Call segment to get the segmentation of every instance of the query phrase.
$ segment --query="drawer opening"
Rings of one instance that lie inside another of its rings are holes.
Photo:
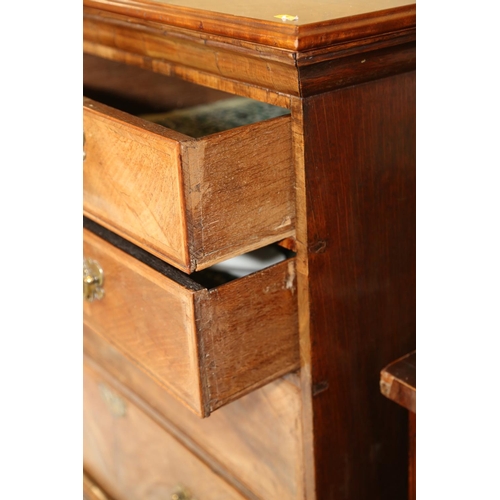
[[[83,226],[109,243],[131,255],[138,260],[146,264],[162,274],[193,290],[205,288],[210,290],[235,280],[257,272],[294,257],[297,254],[277,242],[226,260],[202,270],[187,275],[135,245],[89,219],[84,216]]]
[[[206,88],[180,79],[159,74],[140,68],[110,61],[99,62],[99,58],[88,56],[84,61],[84,85],[83,92],[85,96],[99,102],[178,132],[193,138],[199,138],[243,126],[290,114],[288,109],[244,97],[236,97],[231,94]]]
[[[287,109],[243,97],[232,97],[217,102],[161,113],[139,115],[144,119],[158,124],[194,138],[199,138],[243,126],[290,114]]]
[[[283,247],[276,243],[255,250],[226,260],[203,270],[193,273],[189,276],[206,288],[211,289],[239,278],[247,276],[295,256],[295,253]]]

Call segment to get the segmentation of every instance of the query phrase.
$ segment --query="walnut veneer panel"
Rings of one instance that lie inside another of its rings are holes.
[[[104,381],[88,366],[84,365],[84,429],[83,434],[84,466],[110,496],[126,500],[154,500],[162,498],[173,498],[182,491],[191,493],[195,498],[210,500],[244,500],[243,496],[223,480],[158,424],[123,395]]]
[[[269,500],[299,500],[303,499],[302,480],[302,438],[300,417],[301,397],[295,374],[278,379],[258,389],[219,409],[206,419],[200,419],[169,395],[156,383],[148,377],[100,335],[85,325],[84,330],[84,349],[88,363],[100,367],[103,376],[107,376],[109,383],[122,385],[137,396],[146,410],[160,416],[165,425],[171,424],[170,430],[187,446],[210,463],[224,477],[250,498],[265,498]]]
[[[86,229],[84,235],[84,257],[96,260],[104,270],[104,299],[84,304],[84,322],[120,349],[126,356],[199,415],[203,416],[234,399],[298,367],[297,307],[295,293],[295,261],[291,259],[245,277],[208,290],[194,282],[178,271],[167,277],[136,258],[112,245]],[[167,271],[169,266],[162,263]]]
[[[284,116],[195,139],[88,99],[84,99],[85,160],[84,165],[84,214],[186,272],[191,272],[290,236],[294,233],[294,188],[291,146],[290,116]]]

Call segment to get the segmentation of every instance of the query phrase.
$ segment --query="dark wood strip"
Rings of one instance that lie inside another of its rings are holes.
[[[407,73],[307,99],[304,104],[304,119],[307,126],[304,139],[306,172],[310,322],[310,358],[303,361],[311,367],[314,453],[316,490],[322,499],[372,499],[405,498],[407,494],[407,411],[394,411],[394,405],[381,395],[379,388],[380,370],[391,361],[415,348],[415,73]]]

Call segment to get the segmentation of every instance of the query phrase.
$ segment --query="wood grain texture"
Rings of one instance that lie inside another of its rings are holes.
[[[392,75],[415,70],[416,66],[416,36],[415,29],[399,33],[397,37],[385,35],[371,38],[361,41],[343,43],[336,46],[336,50],[332,52],[330,47],[310,52],[300,53],[297,57],[297,62],[300,84],[300,96],[309,96],[385,77]]]
[[[106,60],[129,64],[141,69],[146,69],[164,76],[180,77],[187,82],[192,82],[211,89],[215,91],[219,90],[228,93],[254,99],[274,105],[286,108],[290,108],[290,96],[270,89],[239,81],[225,78],[203,71],[186,66],[173,64],[161,58],[153,58],[130,52],[89,40],[84,39],[83,46],[85,54],[92,55]]]
[[[198,85],[173,77],[158,73],[132,65],[122,63],[83,53],[83,94],[92,100],[104,103],[111,107],[125,111],[133,115],[149,113],[157,113],[213,102],[233,96],[230,94]]]
[[[112,500],[110,496],[102,490],[102,489],[84,470],[83,479],[83,500]]]
[[[84,39],[89,45],[84,46],[84,50],[89,53],[94,48],[94,55],[106,57],[105,47],[108,47],[132,55],[136,54],[148,59],[160,62],[168,62],[182,72],[177,76],[185,76],[182,67],[192,68],[200,72],[216,75],[228,81],[243,82],[258,87],[284,93],[297,93],[298,85],[293,54],[285,50],[279,50],[249,43],[237,43],[224,37],[210,36],[198,31],[191,31],[154,22],[148,22],[143,19],[136,22],[128,16],[120,13],[113,13],[84,7],[83,31]],[[177,72],[172,67],[170,71]]]
[[[274,500],[288,499],[293,500],[302,499],[302,466],[301,433],[299,416],[301,401],[299,389],[289,376],[272,382],[219,409],[206,419],[199,418],[180,404],[130,362],[117,350],[89,328],[84,327],[84,347],[87,363],[95,367],[105,367],[109,374],[100,368],[101,375],[108,383],[120,388],[121,384],[135,396],[134,403],[155,418],[189,449],[206,462],[222,477],[252,500],[263,498]]]
[[[294,291],[295,282],[294,263],[292,259],[208,291],[195,283],[191,286],[170,279],[132,256],[85,230],[84,235],[84,256],[98,261],[105,273],[105,295],[102,300],[84,304],[84,322],[118,348],[141,369],[200,416],[208,416],[212,411],[238,397],[298,367],[297,309]]]
[[[104,285],[105,295],[102,300],[90,303],[84,302],[84,322],[94,329],[119,348],[143,370],[196,412],[202,412],[203,404],[202,400],[199,373],[199,355],[194,320],[194,291],[167,279],[146,265],[106,243],[88,231],[84,231],[84,257],[96,260],[104,271]]]
[[[84,10],[84,51],[100,56],[146,67],[165,74],[175,74],[191,81],[217,88],[276,102],[282,94],[304,97],[385,76],[415,69],[415,10],[413,5],[376,12],[367,12],[366,16],[345,18],[341,23],[338,19],[306,27],[295,27],[291,32],[284,22],[276,26],[288,33],[282,38],[288,42],[283,46],[274,39],[266,41],[263,32],[256,32],[265,39],[257,42],[239,38],[239,32],[231,32],[223,35],[206,32],[200,17],[209,17],[213,13],[197,11],[198,23],[188,29],[181,23],[176,23],[171,16],[161,14],[150,16],[149,5],[144,4],[146,10],[140,11],[140,3],[100,2],[89,1]],[[244,27],[252,22],[242,18],[234,18]],[[131,11],[135,12],[141,18],[130,18]]]
[[[383,395],[412,412],[416,414],[416,353],[415,351],[402,357],[386,366],[381,372],[380,379],[380,390]]]
[[[180,157],[180,141],[184,136],[154,124],[84,98],[84,128],[85,140],[84,149],[86,156],[84,162],[83,187],[84,213],[137,243],[157,255],[169,255],[179,267],[186,268],[189,262],[186,225],[184,215],[183,186]]]
[[[294,234],[294,200],[290,121],[288,115],[195,139],[85,98],[84,107],[85,160],[84,165],[84,214],[186,272],[203,269],[215,263],[285,238]]]
[[[222,36],[292,50],[310,50],[344,40],[359,39],[391,31],[398,31],[415,25],[416,11],[414,3],[403,0],[355,0],[347,4],[339,2],[309,1],[302,0],[291,4],[277,1],[258,1],[250,4],[241,0],[175,2],[175,6],[166,1],[136,0],[84,0],[84,5],[105,11],[126,15],[137,20],[162,23],[166,25],[195,30],[208,34]],[[280,14],[288,14],[299,17],[295,22],[285,22],[275,16]]]
[[[191,269],[202,269],[226,259],[255,249],[294,235],[295,215],[294,176],[292,161],[290,117],[284,116],[238,128],[189,142],[182,142],[182,163],[188,227],[190,232],[190,243]]]
[[[90,367],[84,364],[84,430],[83,435],[84,457],[84,466],[101,485],[114,497],[126,500],[150,500],[164,498],[173,498],[173,494],[182,489],[190,492],[196,498],[219,500],[243,500],[243,496],[212,471],[208,465],[201,461],[158,424],[122,394],[102,380]]]
[[[210,396],[210,410],[214,410],[240,395],[246,393],[268,381],[297,369],[299,365],[299,356],[297,326],[297,309],[295,291],[295,263],[293,259],[289,260],[210,290],[206,296],[199,294],[200,300],[196,302],[199,334],[203,340],[203,365],[205,369],[201,378],[206,385],[206,391]]]
[[[396,412],[379,392],[380,367],[415,347],[415,74],[408,73],[307,99],[303,104],[305,181],[305,208],[308,220],[297,229],[307,230],[307,239],[299,232],[298,242],[307,241],[307,262],[302,263],[304,244],[299,247],[299,290],[307,286],[308,324],[301,329],[302,371],[312,397],[310,411],[304,427],[312,426],[309,435],[312,440],[309,457],[316,469],[307,477],[309,491],[315,490],[318,499],[373,499],[404,498],[407,493],[407,421],[405,412]]]

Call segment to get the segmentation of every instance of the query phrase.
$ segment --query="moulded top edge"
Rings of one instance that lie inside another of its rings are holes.
[[[193,30],[201,33],[222,36],[290,50],[308,50],[323,47],[332,43],[388,33],[415,27],[416,21],[416,4],[410,0],[338,0],[334,2],[330,0],[302,0],[286,2],[282,0],[255,0],[251,2],[244,0],[84,0],[85,6],[126,15],[141,21],[150,21]]]

